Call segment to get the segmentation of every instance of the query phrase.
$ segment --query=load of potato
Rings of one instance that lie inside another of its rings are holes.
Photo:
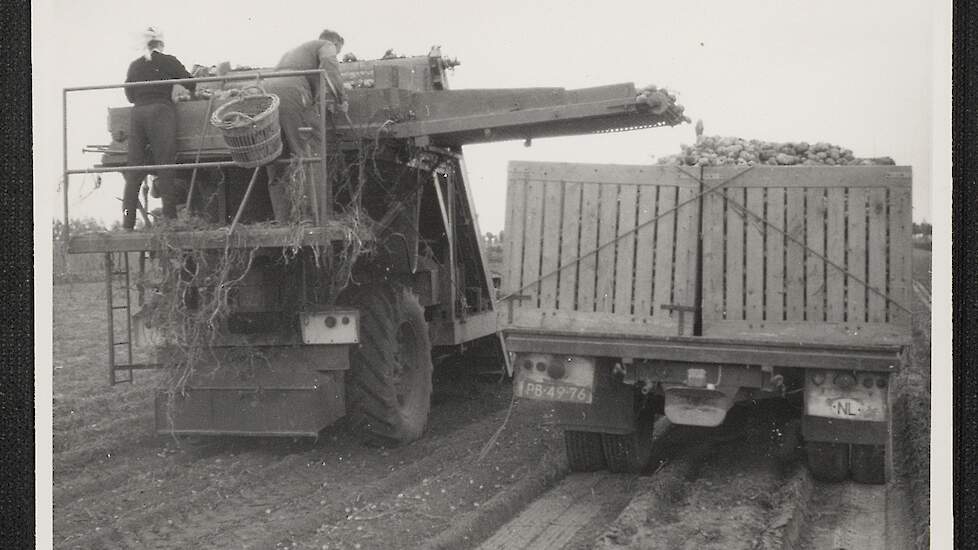
[[[677,98],[675,94],[665,88],[661,88],[653,84],[641,88],[636,98],[636,103],[644,105],[654,114],[658,115],[662,115],[668,112],[675,123],[687,122],[691,122],[690,118],[684,115],[685,108],[681,104],[677,103]]]
[[[863,165],[895,165],[894,160],[888,157],[862,158],[854,156],[852,150],[833,144],[822,142],[811,144],[807,142],[773,142],[732,137],[710,136],[698,135],[696,145],[682,145],[680,154],[659,158],[656,163],[668,165],[703,166],[739,165],[749,166],[757,164],[776,165],[838,165],[842,166]],[[697,128],[703,127],[698,123]]]

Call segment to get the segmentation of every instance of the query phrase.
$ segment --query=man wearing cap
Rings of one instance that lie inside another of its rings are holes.
[[[320,92],[321,78],[319,74],[303,76],[266,79],[266,91],[280,96],[279,119],[285,149],[294,156],[301,156],[303,152],[299,128],[305,126],[313,127],[317,137],[321,138],[318,117],[310,107],[315,104]],[[276,66],[276,70],[325,70],[328,78],[326,93],[334,99],[340,112],[347,112],[347,99],[337,57],[345,43],[343,37],[333,30],[325,29],[317,39],[303,43],[284,54]],[[265,166],[268,174],[269,192],[276,220],[287,223],[290,209],[285,182],[277,178],[278,170],[273,163]]]
[[[173,84],[154,86],[126,87],[125,93],[128,100],[134,105],[131,111],[128,143],[128,164],[132,166],[154,164],[174,164],[176,156],[176,110],[172,98]],[[126,83],[148,81],[191,78],[191,75],[176,57],[163,53],[163,34],[157,27],[147,27],[142,35],[145,53],[130,64],[126,79]],[[139,190],[146,175],[144,171],[123,172],[126,181],[123,199],[124,220],[123,227],[130,230],[134,227]],[[163,205],[163,215],[167,218],[176,218],[176,206],[180,199],[174,187],[174,170],[160,169],[157,182]],[[193,94],[195,83],[188,83],[184,86]],[[152,161],[146,158],[147,143],[151,149]]]

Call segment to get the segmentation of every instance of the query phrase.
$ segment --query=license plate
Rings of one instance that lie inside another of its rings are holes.
[[[592,402],[593,396],[591,388],[577,386],[557,384],[545,382],[536,382],[525,380],[522,383],[517,385],[517,396],[537,400],[554,401],[589,404]]]
[[[885,389],[854,387],[847,390],[832,386],[824,387],[806,387],[806,413],[814,416],[854,420],[875,421],[883,421],[887,419],[887,394]]]

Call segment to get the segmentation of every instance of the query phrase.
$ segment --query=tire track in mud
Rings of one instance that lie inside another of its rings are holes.
[[[781,403],[768,402],[732,409],[729,422],[716,429],[675,426],[656,443],[657,454],[665,448],[670,456],[659,456],[649,472],[638,478],[601,472],[594,474],[573,474],[528,506],[515,519],[500,527],[478,547],[482,550],[526,548],[539,550],[596,548],[601,550],[694,548],[711,549],[796,549],[809,538],[812,509],[817,513],[820,493],[832,489],[848,498],[859,493],[865,503],[879,488],[843,483],[840,489],[813,483],[793,438],[787,437],[796,416]],[[601,517],[600,505],[609,503],[609,494],[623,490],[627,493],[610,516]],[[883,527],[869,538],[887,543]],[[881,522],[885,516],[864,516],[861,521]],[[855,519],[850,509],[838,517]]]
[[[55,529],[57,546],[72,547],[114,546],[127,547],[150,546],[190,547],[205,544],[224,545],[228,543],[228,533],[264,523],[273,516],[266,510],[296,508],[298,502],[325,500],[316,493],[323,492],[324,478],[328,484],[359,480],[358,486],[367,486],[388,475],[378,476],[375,471],[358,476],[358,471],[376,458],[377,454],[404,454],[401,464],[390,468],[395,474],[406,461],[437,453],[439,443],[456,439],[467,423],[482,416],[483,409],[499,409],[498,399],[482,397],[482,403],[471,404],[468,416],[435,409],[433,434],[416,445],[390,451],[364,448],[339,427],[327,429],[324,437],[310,448],[300,449],[284,444],[281,439],[219,441],[204,453],[193,451],[158,457],[151,449],[123,464],[104,481],[111,486],[99,488],[100,479],[58,495],[58,500],[66,505],[55,509]],[[89,499],[70,500],[71,491],[96,497]],[[489,429],[498,424],[497,414],[484,421]],[[477,446],[478,440],[469,437],[468,444]]]

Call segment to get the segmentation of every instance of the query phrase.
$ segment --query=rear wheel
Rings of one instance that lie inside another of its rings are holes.
[[[393,288],[388,285],[368,285],[353,292],[343,301],[360,309],[360,343],[351,350],[351,366],[347,380],[348,413],[352,429],[386,441],[403,444],[420,438],[425,428],[429,412],[432,388],[431,377],[432,373],[431,348],[423,309],[416,296],[406,290]]]
[[[616,473],[640,473],[651,459],[652,451],[652,440],[655,416],[651,408],[645,407],[638,413],[635,423],[635,430],[629,434],[602,434],[602,442],[605,460],[610,471]]]
[[[849,461],[849,445],[841,443],[817,442],[810,441],[805,443],[808,467],[813,477],[821,481],[834,482],[843,481],[848,477]]]
[[[853,444],[851,451],[851,474],[854,481],[867,484],[884,484],[886,480],[886,457],[885,446],[881,445],[873,445]]]
[[[602,443],[602,434],[598,433],[569,430],[564,430],[565,448],[569,467],[572,472],[589,472],[603,469],[605,465]]]

